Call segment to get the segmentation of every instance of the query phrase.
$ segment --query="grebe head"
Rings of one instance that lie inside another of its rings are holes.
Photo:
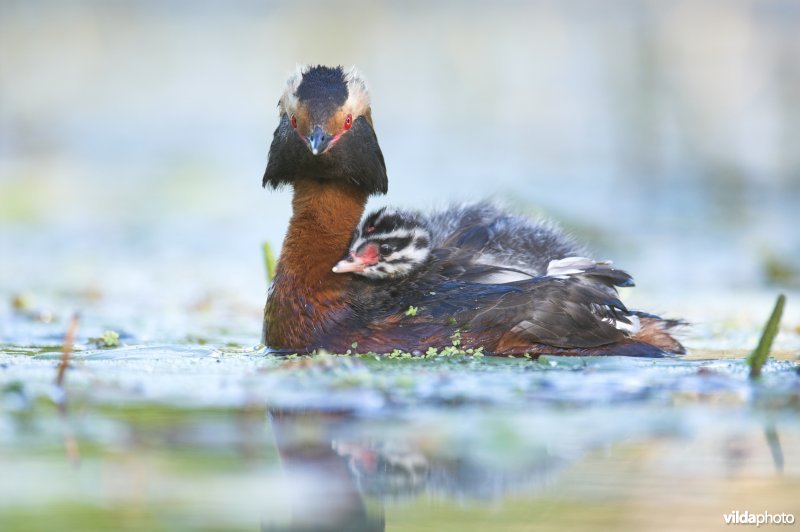
[[[384,160],[372,124],[370,100],[365,81],[354,68],[345,71],[342,67],[302,66],[290,77],[278,104],[280,123],[275,131],[269,153],[269,158],[262,184],[276,188],[300,179],[341,180],[360,187],[371,194],[384,194],[388,186]]]

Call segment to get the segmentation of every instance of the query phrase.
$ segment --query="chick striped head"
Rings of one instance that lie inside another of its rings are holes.
[[[431,236],[426,224],[417,214],[384,208],[367,216],[355,232],[348,251],[348,255],[333,267],[334,273],[352,273],[374,279],[394,278],[407,276],[425,263],[431,253]]]

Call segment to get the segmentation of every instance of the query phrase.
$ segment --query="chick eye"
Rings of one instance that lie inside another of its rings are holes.
[[[344,124],[344,129],[346,130],[350,128],[352,124],[352,115],[350,114],[348,114],[345,119]]]
[[[290,121],[293,128],[296,129],[297,127],[297,121],[296,117],[292,114],[290,118]]]
[[[381,244],[379,250],[382,256],[383,255],[387,255],[391,253],[392,249],[391,245],[387,244]]]

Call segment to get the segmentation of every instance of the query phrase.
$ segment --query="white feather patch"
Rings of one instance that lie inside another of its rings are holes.
[[[344,106],[347,109],[355,116],[359,116],[366,113],[370,106],[370,98],[366,82],[354,65],[352,67],[345,72],[345,80],[347,84],[348,96]]]
[[[298,64],[294,72],[287,81],[285,89],[279,101],[278,107],[279,115],[281,117],[284,113],[290,115],[294,113],[297,107],[298,101],[296,94],[297,89],[301,83],[303,75],[311,68],[307,65],[302,65]]]
[[[626,323],[620,320],[616,320],[610,317],[601,318],[602,321],[611,325],[621,331],[633,335],[637,333],[640,329],[640,321],[638,316],[630,315],[626,317],[630,323]]]
[[[475,279],[475,282],[486,284],[502,284],[525,280],[531,279],[533,276],[521,271],[504,270],[488,273]]]
[[[563,259],[553,260],[548,264],[546,275],[550,277],[561,278],[565,278],[571,275],[581,273],[599,264],[591,259],[583,257],[568,257]],[[611,263],[605,262],[601,264],[609,264]]]

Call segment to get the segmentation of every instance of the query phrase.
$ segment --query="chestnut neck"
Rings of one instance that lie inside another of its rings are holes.
[[[367,193],[358,187],[347,183],[316,180],[301,180],[294,183],[293,212],[277,267],[277,273],[291,273],[297,288],[315,290],[334,286],[345,280],[345,276],[333,273],[332,268],[345,255],[354,231],[363,213],[367,199]]]

